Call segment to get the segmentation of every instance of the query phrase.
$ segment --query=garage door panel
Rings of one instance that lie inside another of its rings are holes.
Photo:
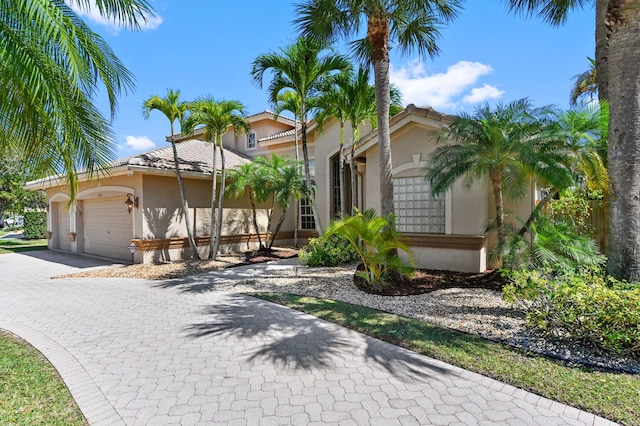
[[[125,260],[132,258],[127,247],[133,234],[133,217],[127,211],[121,197],[111,199],[87,200],[83,201],[84,231],[84,249],[85,253]]]

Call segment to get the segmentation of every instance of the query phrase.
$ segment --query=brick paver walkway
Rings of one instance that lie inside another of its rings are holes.
[[[605,425],[610,422],[581,411],[397,347],[292,310],[248,297],[215,292],[215,285],[202,285],[202,276],[191,286],[127,279],[73,279],[51,280],[50,276],[102,264],[99,260],[45,251],[0,256],[0,327],[20,335],[42,351],[60,372],[90,424],[99,425],[284,424],[377,424],[512,425],[535,424]]]

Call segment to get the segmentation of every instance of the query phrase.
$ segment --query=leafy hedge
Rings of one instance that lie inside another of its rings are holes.
[[[326,266],[331,267],[348,264],[359,259],[358,253],[355,249],[345,237],[336,234],[328,236],[326,234],[317,238],[311,238],[306,246],[303,247],[299,254],[300,261],[304,264],[314,267],[319,266]]]
[[[37,211],[29,211],[24,213],[24,239],[40,239],[44,238],[47,226],[46,213]]]
[[[602,268],[579,272],[572,272],[556,275],[549,272],[529,271],[516,271],[511,273],[510,278],[511,282],[503,288],[504,300],[523,306],[527,312],[527,324],[546,334],[574,340],[603,349],[640,358],[640,284],[631,284],[620,282],[606,276]]]

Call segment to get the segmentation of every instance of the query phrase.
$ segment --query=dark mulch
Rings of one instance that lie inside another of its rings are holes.
[[[379,285],[374,288],[368,285],[364,279],[356,275],[354,278],[355,285],[361,290],[373,294],[392,296],[401,296],[422,294],[432,292],[438,290],[452,288],[482,288],[496,290],[501,290],[505,283],[498,270],[479,273],[466,273],[443,270],[417,269],[409,276],[403,276],[395,274],[387,279],[383,285]],[[364,270],[364,266],[360,264],[357,269],[360,271]]]
[[[299,249],[289,248],[275,248],[270,250],[266,249],[262,250],[249,251],[244,253],[244,261],[236,266],[247,265],[290,258],[298,256]]]

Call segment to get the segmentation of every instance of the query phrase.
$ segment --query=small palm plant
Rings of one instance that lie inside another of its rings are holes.
[[[384,280],[392,273],[408,274],[411,268],[407,263],[397,256],[397,251],[402,250],[407,254],[412,265],[414,264],[412,253],[407,246],[400,241],[400,234],[394,227],[395,220],[393,214],[385,217],[377,216],[375,210],[369,209],[362,213],[356,208],[353,215],[345,215],[343,219],[332,223],[326,231],[326,235],[338,234],[344,236],[356,250],[364,266],[364,271],[356,273],[362,278],[373,288],[384,286]]]

